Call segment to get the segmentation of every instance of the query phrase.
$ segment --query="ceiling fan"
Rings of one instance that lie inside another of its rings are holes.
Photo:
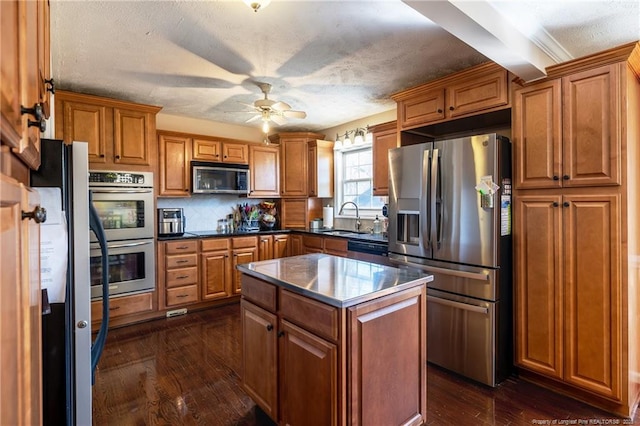
[[[292,110],[290,105],[284,102],[268,99],[268,94],[270,93],[272,85],[268,83],[257,83],[264,95],[264,99],[257,100],[251,105],[247,105],[254,110],[249,112],[256,114],[245,122],[251,122],[262,118],[263,124],[262,128],[264,133],[268,133],[269,129],[269,122],[272,121],[279,125],[285,124],[287,122],[286,118],[298,118],[302,119],[306,118],[306,113],[303,111]]]

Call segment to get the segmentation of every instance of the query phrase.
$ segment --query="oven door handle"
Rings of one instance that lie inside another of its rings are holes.
[[[152,193],[152,189],[93,189],[91,190],[94,194],[98,193],[115,194],[115,193],[120,194],[120,193],[133,194],[148,193]]]
[[[107,244],[108,248],[123,248],[134,247],[151,244],[154,242],[152,241],[147,241],[143,242],[137,242],[121,244]]]
[[[464,303],[436,297],[432,296],[427,296],[427,301],[458,309],[466,310],[469,311],[484,314],[484,315],[488,314],[489,310],[488,308],[479,306],[471,305]]]

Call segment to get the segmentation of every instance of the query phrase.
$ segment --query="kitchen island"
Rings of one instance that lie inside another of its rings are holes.
[[[433,279],[431,275],[325,254],[304,255],[238,265],[238,269],[242,274],[242,377],[244,389],[267,415],[279,424],[300,425],[416,425],[426,423],[426,283]]]

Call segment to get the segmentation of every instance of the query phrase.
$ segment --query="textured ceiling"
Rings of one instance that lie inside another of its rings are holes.
[[[243,125],[251,116],[248,105],[263,97],[256,82],[266,82],[274,85],[268,98],[288,103],[293,109],[307,111],[307,119],[291,119],[276,130],[320,130],[395,108],[390,94],[487,60],[478,50],[461,41],[402,1],[272,1],[267,8],[255,13],[240,1],[75,1],[51,0],[52,70],[58,88],[162,106],[162,113]],[[526,1],[494,1],[490,3],[503,17],[495,25],[500,26],[510,23],[532,39],[551,36],[569,57],[578,57],[640,39],[640,7],[638,1]],[[259,126],[259,122],[250,122],[247,126]]]

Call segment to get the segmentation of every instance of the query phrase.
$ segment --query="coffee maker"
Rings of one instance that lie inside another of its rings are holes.
[[[182,208],[158,208],[158,236],[180,236],[184,234],[186,222]]]

